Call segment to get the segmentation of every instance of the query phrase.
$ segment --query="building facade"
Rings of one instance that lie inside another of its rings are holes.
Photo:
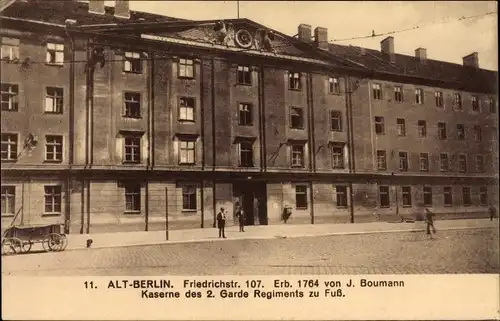
[[[217,210],[224,206],[232,217],[236,204],[245,208],[247,225],[279,224],[284,206],[292,206],[292,223],[391,221],[414,217],[428,206],[441,218],[486,217],[488,204],[498,202],[497,73],[479,68],[477,53],[464,57],[464,66],[428,59],[424,48],[417,49],[415,57],[396,54],[392,36],[381,41],[381,51],[329,44],[327,29],[300,24],[297,37],[290,37],[246,19],[218,21],[190,21],[130,11],[127,1],[117,1],[115,8],[105,7],[103,1],[82,2],[16,1],[1,12],[2,60],[2,226],[15,219],[15,224],[62,223],[70,234],[164,229],[167,215],[170,228],[212,228]]]

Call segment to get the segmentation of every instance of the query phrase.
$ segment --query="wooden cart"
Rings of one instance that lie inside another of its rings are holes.
[[[66,247],[68,242],[62,225],[58,224],[52,224],[48,225],[37,225],[15,226],[11,226],[4,231],[2,241],[2,255],[25,253],[29,252],[31,249],[33,244],[37,243],[41,243],[44,250],[47,251],[63,251]]]

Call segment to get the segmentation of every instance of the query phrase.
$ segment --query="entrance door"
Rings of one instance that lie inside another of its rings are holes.
[[[266,187],[265,183],[250,183],[246,181],[244,182],[235,182],[233,185],[233,194],[235,201],[239,203],[245,214],[245,225],[267,225],[267,210]]]

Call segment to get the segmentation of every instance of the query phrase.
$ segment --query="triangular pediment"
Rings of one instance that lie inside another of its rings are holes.
[[[266,27],[247,19],[229,19],[227,20],[192,21],[174,21],[151,23],[138,23],[124,24],[104,30],[99,28],[99,32],[133,33],[144,39],[212,48],[234,52],[245,52],[249,54],[271,56],[303,60],[325,64],[343,66],[351,65],[342,59],[335,59],[330,55],[323,53],[312,43],[307,43]]]

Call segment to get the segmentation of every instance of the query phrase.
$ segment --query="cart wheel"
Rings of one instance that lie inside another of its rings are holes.
[[[33,243],[31,241],[27,241],[29,242],[22,243],[21,248],[22,252],[25,253],[26,253],[30,252]]]
[[[63,241],[63,245],[60,251],[64,251],[66,248],[68,244],[68,240],[66,235],[65,234],[61,234],[62,239]]]
[[[16,238],[5,238],[2,242],[2,255],[8,255],[12,254],[21,253],[22,251],[22,242],[20,239]]]
[[[54,234],[50,234],[48,238],[49,242],[48,241],[48,246],[51,251],[61,251],[63,247],[64,243],[64,238],[59,234],[52,233]]]
[[[42,244],[42,248],[43,246],[44,251],[49,252],[51,250],[49,246],[50,240],[50,236],[49,236],[44,239],[43,238]]]

